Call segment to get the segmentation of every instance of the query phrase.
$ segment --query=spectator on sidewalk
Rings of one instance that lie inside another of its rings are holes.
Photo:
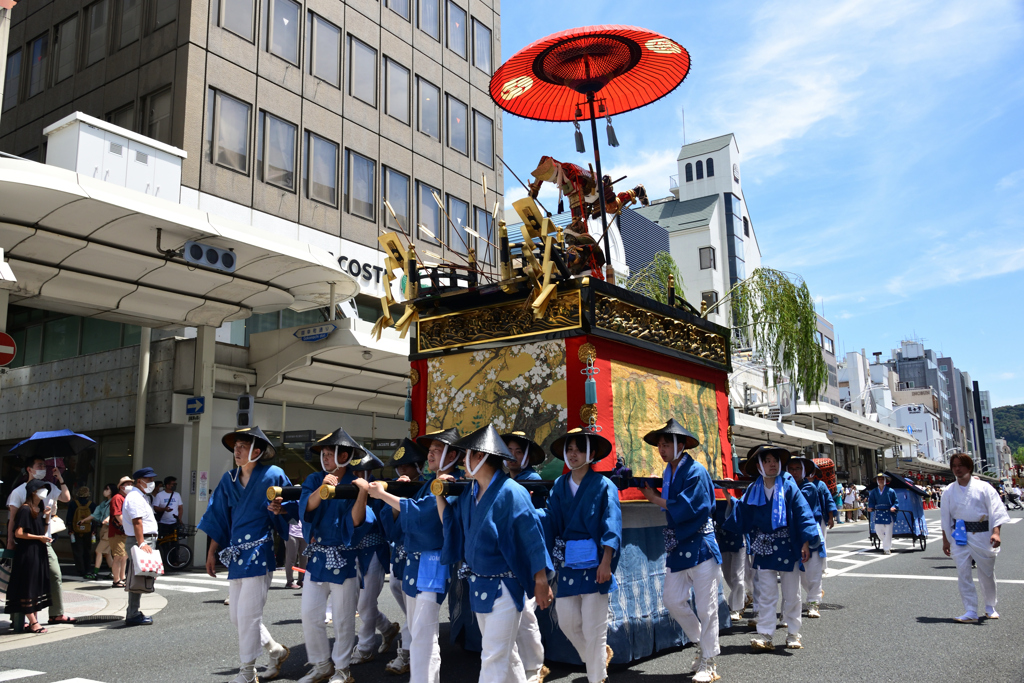
[[[126,586],[126,533],[123,525],[122,510],[126,493],[131,489],[132,481],[131,477],[125,476],[120,479],[117,492],[113,495],[110,506],[109,543],[114,562],[113,571],[113,587],[122,588]]]
[[[303,588],[304,573],[298,573],[298,583],[293,581],[293,567],[297,566],[300,569],[305,570],[307,557],[303,554],[307,544],[303,536],[301,521],[292,518],[289,522],[289,536],[286,542],[285,563],[286,589]]]
[[[47,526],[46,535],[52,537],[49,524],[57,512],[57,502],[70,502],[71,495],[59,469],[53,467],[52,474],[59,487],[45,481],[47,470],[44,458],[30,455],[25,462],[27,483],[17,487],[11,493],[7,501],[9,513],[8,520],[14,519],[17,512],[28,499],[27,484],[36,481],[42,482],[47,491],[44,498],[45,520]],[[49,576],[49,624],[74,623],[74,619],[64,615],[61,584],[62,576],[57,556],[50,544],[46,544]],[[17,631],[22,627],[23,617],[16,613],[12,617],[12,624]],[[14,525],[8,523],[8,532],[7,547],[13,547]]]
[[[14,558],[7,590],[5,612],[10,614],[17,631],[23,615],[28,618],[28,632],[39,634],[46,633],[47,629],[38,622],[37,613],[51,604],[47,549],[52,539],[47,532],[48,500],[48,484],[42,481],[31,479],[26,486],[26,499],[16,510],[9,523],[11,534],[16,540],[14,548]]]
[[[153,510],[157,517],[158,527],[160,536],[168,535],[176,529],[177,524],[183,521],[183,501],[176,489],[178,480],[173,476],[169,476],[164,479],[164,486],[163,490],[155,494],[153,501]]]
[[[89,580],[94,580],[98,578],[100,568],[105,557],[111,575],[103,577],[113,579],[114,560],[111,554],[111,548],[109,539],[111,498],[117,490],[114,484],[107,484],[103,489],[101,502],[97,504],[92,516],[97,529],[97,544],[95,550],[95,559],[94,568],[85,578]]]
[[[76,498],[71,501],[66,515],[65,522],[70,535],[73,558],[78,575],[84,577],[88,575],[92,558],[93,522],[92,514],[97,506],[91,500],[89,487],[83,486],[78,489]]]
[[[850,484],[847,489],[845,500],[845,506],[848,510],[846,514],[848,522],[857,522],[859,517],[857,492],[855,486]]]
[[[156,518],[146,496],[154,491],[156,472],[151,468],[145,467],[133,473],[134,485],[125,497],[122,512],[123,523],[127,536],[127,549],[137,546],[142,553],[155,553],[158,528]],[[129,591],[126,619],[126,626],[151,625],[154,621],[140,611],[141,593]],[[127,581],[129,585],[134,572],[134,563],[129,556],[128,560]]]

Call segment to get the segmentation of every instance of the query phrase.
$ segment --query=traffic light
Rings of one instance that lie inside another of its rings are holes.
[[[237,263],[235,255],[229,250],[218,248],[192,241],[187,241],[184,248],[183,256],[186,261],[193,264],[205,266],[227,272],[234,272]]]
[[[254,426],[254,411],[255,407],[254,396],[247,394],[240,394],[237,400],[237,409],[236,428],[247,428]]]

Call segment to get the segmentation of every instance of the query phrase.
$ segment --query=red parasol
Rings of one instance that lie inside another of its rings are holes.
[[[577,151],[584,152],[578,121],[590,119],[598,186],[604,187],[597,133],[596,120],[599,115],[609,117],[647,105],[667,95],[685,79],[690,67],[689,53],[678,43],[657,33],[636,27],[611,25],[576,28],[554,34],[530,45],[518,52],[496,71],[490,82],[490,94],[494,102],[505,111],[529,119],[560,122],[572,121],[577,125]],[[603,239],[609,282],[614,282],[605,205],[600,201]],[[610,145],[618,146],[614,140],[609,118]]]

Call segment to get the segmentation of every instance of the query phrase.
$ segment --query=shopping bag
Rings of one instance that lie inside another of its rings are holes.
[[[156,577],[164,574],[164,567],[160,553],[155,550],[149,553],[143,551],[137,546],[132,546],[131,552],[134,574],[138,576],[147,576]]]
[[[9,583],[11,572],[11,563],[6,561],[0,563],[0,594],[6,594]]]

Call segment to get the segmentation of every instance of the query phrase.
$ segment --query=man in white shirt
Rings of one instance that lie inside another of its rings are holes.
[[[141,593],[130,592],[134,569],[134,562],[132,557],[131,548],[136,545],[142,553],[155,553],[158,527],[153,510],[145,496],[154,490],[156,473],[152,468],[144,467],[133,474],[134,486],[126,494],[122,511],[123,526],[127,537],[126,545],[128,549],[127,588],[129,595],[126,619],[126,626],[151,625],[153,620],[142,613],[140,609]]]
[[[158,529],[161,536],[168,534],[174,530],[177,523],[183,521],[183,501],[176,489],[177,483],[176,477],[169,476],[164,479],[164,489],[154,495],[153,510],[157,515]]]
[[[51,544],[46,544],[50,579],[50,591],[49,624],[74,623],[76,619],[63,615],[62,576],[57,556]],[[52,519],[57,517],[57,502],[69,503],[71,495],[59,469],[54,467],[52,472],[60,487],[49,484],[44,501],[44,506],[48,520],[48,535],[53,536]],[[43,480],[47,473],[46,462],[43,457],[29,456],[25,462],[27,480]],[[8,519],[13,520],[19,508],[25,503],[27,482],[13,489],[7,501],[9,514]],[[14,542],[14,524],[8,523],[7,547],[13,554]],[[12,614],[11,623],[17,629],[22,622],[24,615]]]
[[[985,617],[998,620],[996,582],[994,574],[994,564],[1001,545],[1001,525],[1008,522],[1010,518],[995,489],[989,484],[973,477],[974,465],[972,457],[959,452],[950,458],[950,468],[956,480],[944,489],[941,500],[941,519],[943,538],[943,552],[954,559],[958,569],[958,586],[966,613],[956,620],[962,623],[976,623],[978,619],[978,597],[973,583],[971,560],[976,562],[981,586],[985,600]]]

